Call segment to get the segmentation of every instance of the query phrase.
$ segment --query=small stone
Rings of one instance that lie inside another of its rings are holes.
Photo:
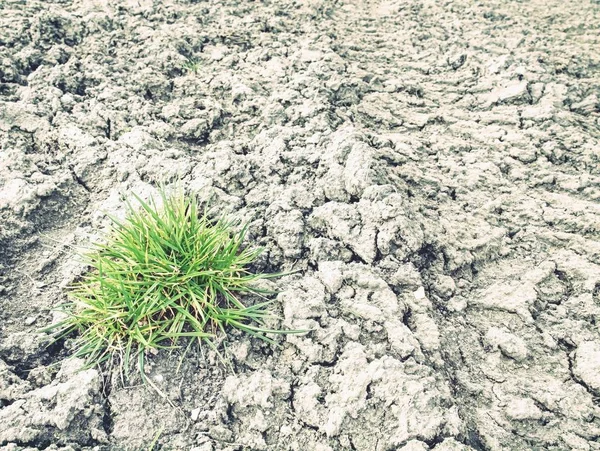
[[[340,262],[334,262],[326,261],[324,262],[319,262],[319,277],[325,285],[330,293],[335,293],[342,287],[344,280],[343,275],[341,270],[341,266]]]
[[[212,427],[211,427],[209,431],[209,435],[212,439],[225,442],[231,442],[233,435],[231,431],[225,427],[221,425],[217,425]]]
[[[525,80],[518,82],[514,82],[506,86],[498,88],[482,97],[482,98],[487,106],[498,103],[511,103],[517,101],[523,100],[528,94],[527,88],[528,84]]]
[[[451,276],[440,275],[434,283],[433,287],[436,294],[438,294],[441,298],[445,299],[449,299],[454,293],[456,289],[455,283]]]
[[[108,443],[109,441],[108,435],[105,431],[98,428],[90,428],[90,435],[92,438],[94,440],[101,443]]]
[[[467,55],[463,54],[459,54],[461,55],[455,55],[447,59],[449,65],[451,66],[453,70],[457,70],[464,65],[467,59]]]
[[[502,354],[515,360],[516,361],[520,362],[526,359],[528,355],[528,350],[523,340],[511,333],[495,327],[491,327],[486,335],[487,342],[493,346],[499,348]]]
[[[424,299],[425,297],[426,296],[424,287],[421,286],[413,293],[416,300]]]
[[[499,101],[508,101],[512,100],[517,99],[523,96],[527,93],[527,81],[522,81],[522,82],[510,85],[498,91],[497,92]]]
[[[190,416],[193,422],[194,420],[194,423],[198,419],[200,412],[201,409],[200,408],[196,408],[192,410]]]
[[[537,153],[535,149],[531,148],[527,148],[523,149],[522,148],[512,147],[509,152],[510,156],[518,160],[523,163],[527,164],[532,163],[537,160]]]
[[[459,312],[463,311],[467,308],[468,304],[467,300],[463,297],[461,296],[457,296],[450,299],[447,305],[447,308],[451,311],[455,312]]]
[[[214,61],[220,61],[226,56],[228,48],[224,46],[215,46],[210,52],[210,58]]]
[[[210,125],[207,119],[203,118],[195,118],[188,121],[182,125],[181,130],[182,135],[188,138],[203,139],[210,129]]]
[[[61,104],[62,104],[65,109],[69,109],[73,107],[75,105],[76,101],[73,95],[69,93],[65,93],[60,99]]]
[[[554,174],[549,174],[541,179],[540,182],[542,184],[546,184],[551,185],[555,183],[556,177]]]
[[[30,370],[27,380],[35,385],[35,386],[40,387],[50,384],[52,380],[52,375],[48,369],[43,366],[39,366]]]
[[[528,398],[522,399],[514,399],[509,402],[506,408],[506,412],[509,418],[516,420],[538,420],[542,418],[543,412],[537,407],[532,399]]]
[[[398,320],[393,320],[384,322],[384,326],[392,349],[398,353],[402,359],[406,359],[415,352],[418,343],[409,328]]]

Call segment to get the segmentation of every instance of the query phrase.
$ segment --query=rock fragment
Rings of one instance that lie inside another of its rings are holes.
[[[522,339],[503,329],[495,327],[491,327],[486,335],[486,340],[493,346],[499,348],[502,353],[506,356],[509,357],[518,362],[524,361],[528,356],[528,350],[526,344]]]

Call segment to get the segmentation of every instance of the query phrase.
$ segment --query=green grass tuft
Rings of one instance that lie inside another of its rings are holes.
[[[186,62],[184,63],[183,67],[186,72],[189,73],[197,74],[199,71],[201,65],[200,61],[194,58],[188,58]]]
[[[148,203],[136,196],[140,207],[136,209],[128,202],[128,216],[123,222],[113,219],[112,229],[105,243],[95,245],[84,256],[91,270],[69,289],[69,301],[60,308],[66,315],[63,320],[45,329],[56,341],[77,331],[74,356],[84,358],[90,367],[118,357],[121,367],[127,374],[133,361],[143,376],[145,356],[160,349],[179,347],[179,339],[189,338],[216,348],[215,338],[229,328],[236,328],[269,342],[274,342],[264,334],[297,333],[301,331],[273,330],[264,327],[264,320],[269,317],[268,300],[251,306],[243,304],[239,295],[252,294],[266,298],[271,292],[258,288],[254,283],[262,279],[278,277],[283,274],[252,274],[247,269],[263,249],[242,247],[246,229],[234,234],[232,223],[223,219],[211,224],[205,213],[200,214],[196,200],[182,195],[167,196],[163,189],[161,193],[162,207],[158,208],[153,198]]]

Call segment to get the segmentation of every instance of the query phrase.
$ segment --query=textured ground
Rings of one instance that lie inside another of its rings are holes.
[[[316,0],[296,2],[100,0],[0,1],[0,450],[148,449],[157,437],[155,449],[204,451],[263,450],[319,451],[600,450],[600,3],[591,0],[391,1]],[[312,328],[310,335],[283,338],[279,349],[236,334],[230,345],[235,373],[215,363],[213,355],[191,355],[176,374],[178,355],[154,356],[151,377],[168,395],[168,401],[141,386],[123,388],[118,378],[92,370],[78,372],[77,360],[50,367],[69,355],[69,341],[46,349],[37,330],[53,321],[51,309],[64,299],[64,287],[86,269],[73,257],[74,247],[88,243],[107,226],[106,213],[120,214],[128,194],[150,195],[160,181],[176,181],[222,211],[251,223],[249,240],[268,248],[256,270],[303,270],[297,275],[278,281],[281,327]]]

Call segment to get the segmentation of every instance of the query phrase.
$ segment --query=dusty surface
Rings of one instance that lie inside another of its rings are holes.
[[[472,1],[230,1],[0,1],[0,450],[147,449],[156,437],[156,450],[374,450],[600,450],[600,3],[588,0]],[[77,372],[77,361],[51,366],[70,354],[68,341],[46,349],[37,329],[52,322],[52,307],[64,300],[64,287],[86,269],[73,257],[74,249],[101,234],[107,222],[104,212],[122,214],[122,196],[150,194],[158,182],[180,179],[190,192],[251,223],[249,239],[268,248],[256,270],[302,269],[301,274],[278,281],[281,326],[312,329],[308,335],[286,337],[278,349],[237,334],[230,344],[235,374],[215,364],[213,355],[190,355],[176,374],[177,354],[155,356],[150,375],[170,401],[140,386],[123,388],[118,379],[92,370]]]

